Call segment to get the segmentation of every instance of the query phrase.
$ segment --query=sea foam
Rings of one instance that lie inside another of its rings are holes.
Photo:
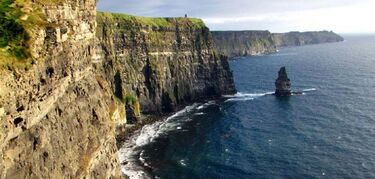
[[[128,177],[132,179],[145,178],[152,178],[150,174],[145,171],[145,167],[149,166],[146,162],[142,152],[141,147],[149,144],[162,135],[171,131],[178,130],[182,130],[181,124],[193,120],[186,115],[190,113],[196,114],[198,111],[216,103],[215,101],[210,101],[204,104],[195,104],[186,107],[182,110],[177,112],[171,116],[167,117],[163,121],[155,122],[155,123],[143,126],[140,130],[136,131],[129,139],[127,139],[122,147],[119,151],[119,155],[120,161],[122,165],[121,168],[123,173]]]

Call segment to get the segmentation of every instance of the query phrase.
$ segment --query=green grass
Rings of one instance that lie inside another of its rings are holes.
[[[126,105],[128,104],[131,105],[135,105],[138,101],[138,100],[134,95],[128,94],[124,97],[122,98],[124,99],[118,98],[120,97],[115,96],[115,98],[117,101],[122,103]]]
[[[2,50],[4,56],[4,50],[9,54],[14,56],[19,59],[23,59],[28,57],[27,46],[28,35],[23,27],[20,19],[23,14],[19,8],[13,7],[13,0],[0,0],[0,47]]]
[[[97,14],[98,18],[103,18],[110,19],[113,21],[118,21],[120,20],[133,22],[143,27],[148,27],[146,26],[153,27],[162,28],[175,27],[175,23],[185,24],[190,26],[194,28],[202,28],[206,27],[204,23],[201,19],[194,18],[174,17],[155,17],[157,18],[149,17],[134,16],[130,15],[117,13],[99,12]]]
[[[138,99],[134,96],[129,94],[124,97],[124,102],[125,104],[134,105],[138,102]]]
[[[42,28],[47,25],[47,23],[41,9],[41,5],[51,5],[64,2],[64,0],[0,0],[0,68],[6,68],[11,70],[17,68],[24,68],[26,69],[30,67],[33,60],[31,57],[29,50],[29,42],[31,38],[29,33],[37,28]]]

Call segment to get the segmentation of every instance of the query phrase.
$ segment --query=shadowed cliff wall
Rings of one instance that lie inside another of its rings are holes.
[[[218,55],[213,47],[213,42],[210,31],[201,20],[188,18],[155,18],[135,17],[126,15],[105,13],[98,13],[98,26],[97,35],[100,43],[98,48],[102,50],[101,55],[105,71],[108,77],[114,76],[117,73],[121,82],[121,89],[123,96],[130,95],[134,96],[140,101],[141,107],[141,111],[145,113],[159,113],[172,111],[179,105],[190,103],[194,101],[207,99],[221,96],[223,94],[231,94],[235,92],[232,74],[226,57]]]

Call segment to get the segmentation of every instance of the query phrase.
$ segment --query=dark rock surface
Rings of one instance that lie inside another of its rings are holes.
[[[123,95],[123,96],[130,95],[139,100],[141,111],[143,113],[168,113],[174,111],[176,107],[196,101],[219,97],[224,94],[231,94],[235,93],[234,81],[229,66],[227,57],[219,55],[214,48],[211,34],[209,30],[200,20],[187,18],[159,18],[158,21],[164,21],[164,23],[159,25],[146,24],[134,17],[118,14],[102,13],[98,13],[97,18],[98,25],[97,32],[97,37],[99,41],[99,51],[101,51],[101,61],[107,81],[112,82],[112,86],[116,86]],[[154,18],[141,18],[150,21],[154,21]],[[116,76],[116,82],[114,82],[113,76]]]
[[[125,107],[126,109],[126,114],[127,124],[133,124],[137,123],[138,119],[135,113],[134,106],[133,106],[129,104],[128,103]]]
[[[290,80],[287,75],[286,69],[287,68],[283,67],[279,70],[278,75],[278,77],[275,83],[276,88],[275,95],[278,96],[291,96],[292,93],[290,87],[291,87],[291,83]]]

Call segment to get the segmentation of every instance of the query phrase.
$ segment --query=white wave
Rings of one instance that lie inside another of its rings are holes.
[[[157,122],[152,125],[147,125],[142,128],[140,133],[138,137],[135,142],[136,146],[141,146],[145,145],[149,143],[153,140],[154,136],[156,136],[159,130],[159,128],[162,123],[161,122]]]
[[[201,105],[195,108],[199,110],[207,108],[208,106],[216,104],[216,101],[212,100],[213,101],[208,101],[208,102]]]
[[[317,89],[315,88],[311,88],[302,90],[304,92],[317,91]]]
[[[201,105],[197,107],[198,110],[203,109],[204,109],[205,106],[203,105]]]
[[[225,102],[236,101],[246,101],[253,100],[255,99],[250,97],[246,97],[244,98],[231,98],[226,100]]]
[[[241,101],[254,100],[256,98],[268,95],[271,95],[275,92],[258,93],[243,93],[239,92],[234,95],[225,95],[222,97],[226,98],[230,98],[226,100],[226,102],[229,101]]]
[[[260,97],[273,94],[273,92],[259,93],[243,93],[239,92],[233,95],[225,95],[222,97],[227,98],[240,98],[255,97],[253,98],[257,97]]]
[[[206,114],[202,112],[201,112],[193,114],[197,116],[204,115]]]
[[[179,161],[180,165],[185,166],[187,166],[186,161],[183,159]]]
[[[136,131],[130,138],[126,140],[124,144],[119,151],[119,159],[122,164],[121,169],[124,174],[131,179],[146,178],[152,178],[150,174],[146,173],[144,170],[144,166],[148,166],[145,160],[143,155],[143,151],[139,148],[152,142],[163,134],[170,131],[178,130],[182,130],[181,125],[186,122],[193,119],[184,116],[185,114],[190,113],[195,114],[199,108],[202,109],[207,107],[216,103],[215,101],[210,101],[202,105],[196,104],[186,107],[182,110],[177,112],[173,115],[167,118],[162,121],[147,125],[143,126],[140,130]],[[185,160],[180,163],[186,165]]]

